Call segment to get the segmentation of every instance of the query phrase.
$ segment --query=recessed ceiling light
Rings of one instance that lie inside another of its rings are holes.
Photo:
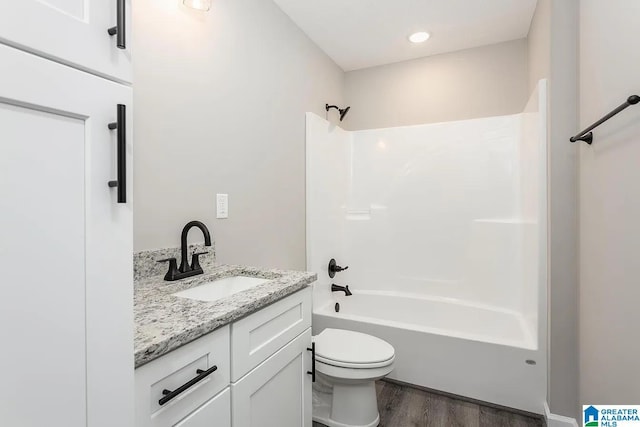
[[[414,43],[420,43],[424,42],[429,39],[430,35],[429,33],[425,32],[417,32],[415,33],[414,33],[409,36],[409,40]]]

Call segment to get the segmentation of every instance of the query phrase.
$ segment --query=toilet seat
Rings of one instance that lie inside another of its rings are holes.
[[[329,365],[342,368],[357,369],[372,369],[384,367],[391,365],[395,358],[394,348],[385,341],[370,335],[348,330],[336,329],[327,328],[314,338],[316,345],[316,361]]]
[[[395,358],[393,357],[385,361],[374,363],[365,364],[355,363],[349,363],[345,362],[337,361],[316,356],[316,362],[322,363],[333,366],[342,368],[357,369],[371,369],[389,366],[389,365],[393,363]]]

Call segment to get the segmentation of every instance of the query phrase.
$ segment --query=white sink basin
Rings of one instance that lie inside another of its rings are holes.
[[[215,301],[270,281],[269,279],[241,276],[233,276],[210,282],[185,290],[172,294],[174,296],[208,302]]]

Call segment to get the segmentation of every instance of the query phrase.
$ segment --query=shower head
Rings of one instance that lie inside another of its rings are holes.
[[[342,109],[335,105],[332,105],[326,104],[325,108],[327,112],[328,111],[333,108],[334,109],[338,110],[340,116],[340,121],[343,121],[344,118],[350,109],[350,106],[345,107],[347,108]]]
[[[339,109],[340,115],[340,121],[343,121],[344,118],[350,109],[350,106],[348,106],[344,109]]]

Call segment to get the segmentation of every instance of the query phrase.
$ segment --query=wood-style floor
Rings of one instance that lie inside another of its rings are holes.
[[[381,420],[379,426],[384,427],[544,427],[543,419],[534,418],[511,412],[432,393],[414,388],[385,381],[377,381],[377,390],[378,403]],[[322,427],[322,424],[314,423],[314,427]]]

